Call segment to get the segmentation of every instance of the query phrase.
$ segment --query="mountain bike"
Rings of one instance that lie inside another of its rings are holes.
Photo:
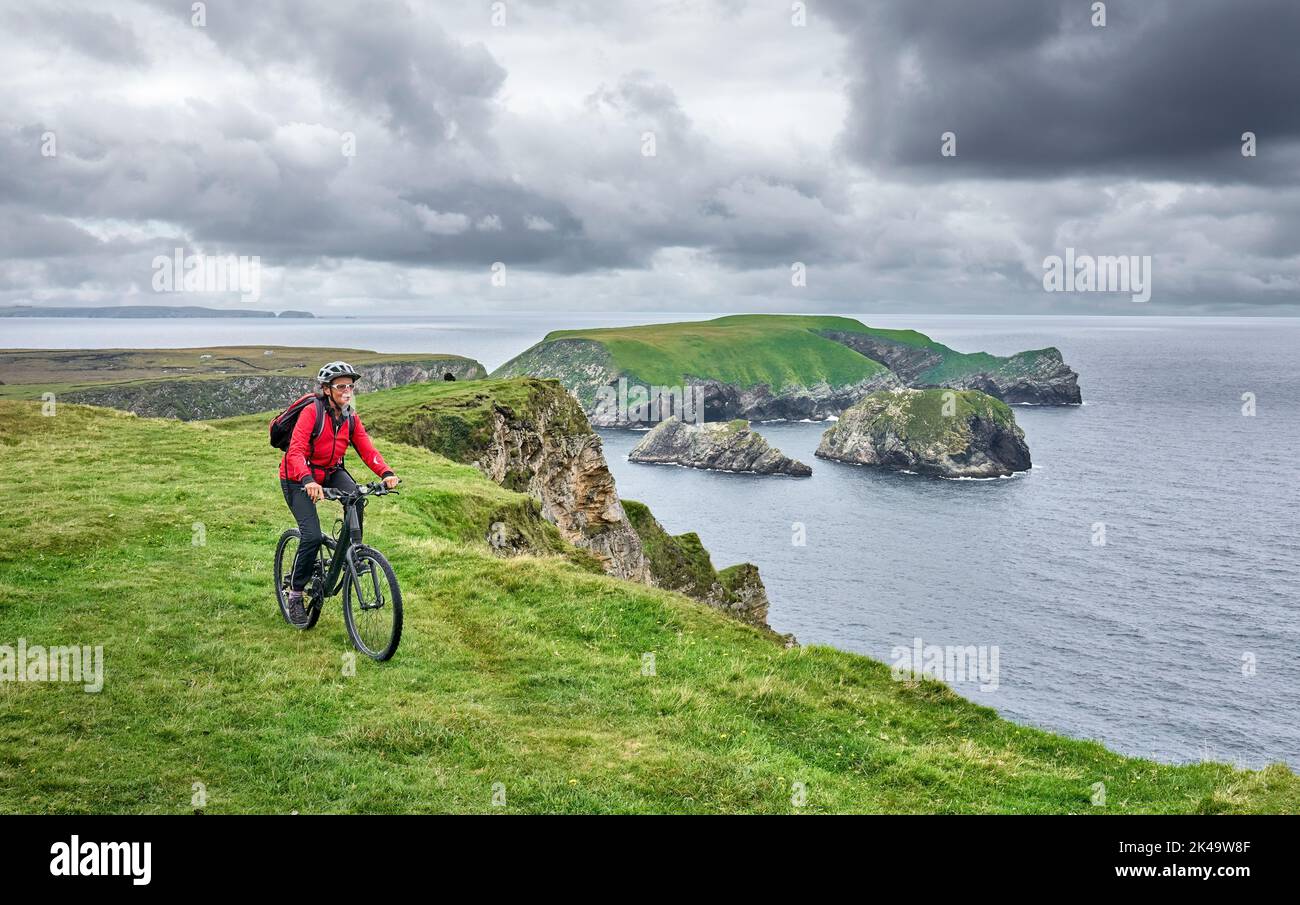
[[[385,661],[392,657],[399,644],[402,627],[402,602],[400,588],[390,563],[379,551],[362,543],[359,515],[369,498],[398,492],[385,488],[382,482],[372,482],[353,491],[323,488],[323,499],[340,501],[344,516],[336,522],[333,534],[324,536],[310,581],[304,590],[303,605],[307,614],[307,622],[299,627],[289,619],[287,598],[300,538],[298,528],[287,529],[278,540],[274,561],[275,590],[282,615],[287,622],[303,630],[314,628],[326,600],[342,591],[344,620],[349,635],[356,649],[377,661]]]

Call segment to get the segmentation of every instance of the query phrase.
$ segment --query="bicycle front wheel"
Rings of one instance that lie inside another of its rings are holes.
[[[356,574],[348,576],[344,582],[344,616],[349,635],[358,650],[375,660],[384,661],[392,657],[399,643],[403,624],[402,604],[400,588],[391,566],[380,552],[370,547],[360,546],[352,553]]]

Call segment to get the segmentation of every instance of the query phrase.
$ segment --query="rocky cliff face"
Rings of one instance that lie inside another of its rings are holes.
[[[719,582],[725,594],[719,596],[716,602],[707,601],[742,621],[771,630],[767,623],[769,601],[757,566],[750,563],[742,563],[718,571]],[[794,647],[797,643],[793,634],[782,635],[786,647]]]
[[[822,335],[885,365],[898,377],[902,385],[908,385],[919,378],[922,373],[942,362],[942,354],[937,351],[890,341],[867,334],[847,331],[821,331]]]
[[[480,381],[430,391],[428,400],[396,410],[379,409],[367,417],[368,429],[377,436],[422,446],[455,461],[474,464],[499,485],[538,499],[542,514],[568,542],[590,553],[608,574],[648,584],[649,571],[639,537],[627,520],[605,459],[601,438],[592,430],[575,399],[553,380],[529,379]],[[510,546],[508,537],[493,545],[505,549]]]
[[[826,431],[816,453],[817,457],[946,477],[998,477],[1031,468],[1030,452],[1011,411],[1003,402],[976,390],[902,389],[871,394],[845,412],[837,423]]]
[[[152,380],[89,388],[65,394],[64,401],[117,408],[147,417],[168,417],[186,421],[230,417],[282,408],[299,396],[316,388],[314,380],[274,375],[248,375],[242,376]],[[429,358],[409,361],[358,366],[362,379],[362,392],[433,380],[444,380],[449,373],[456,381],[483,379],[487,373],[479,362],[459,358],[447,359]]]
[[[603,455],[601,438],[593,432],[571,433],[554,427],[574,423],[574,411],[577,402],[560,390],[552,401],[524,414],[502,405],[493,406],[494,424],[488,445],[475,462],[493,480],[508,488],[529,493],[541,500],[543,516],[554,524],[566,539],[594,555],[610,575],[648,584],[649,569],[639,537],[629,523]]]
[[[895,374],[885,371],[867,380],[846,386],[834,387],[821,383],[810,387],[790,386],[774,390],[766,384],[742,388],[710,379],[688,378],[690,384],[703,387],[706,421],[744,419],[752,421],[799,420],[821,421],[836,415],[857,400],[874,391],[901,385]]]
[[[857,332],[823,331],[823,335],[883,364],[896,374],[902,385],[921,388],[936,387],[979,390],[1005,402],[1056,405],[1081,403],[1078,375],[1065,364],[1059,350],[1053,347],[1020,353],[1004,358],[992,356],[964,356],[972,361],[967,367],[958,369],[944,369],[944,355],[932,347],[916,346]]]
[[[703,400],[704,419],[711,422],[741,419],[752,421],[820,421],[834,416],[865,395],[876,390],[901,385],[896,375],[886,371],[867,380],[835,388],[823,382],[813,386],[788,386],[774,391],[767,383],[743,388],[712,379],[685,375],[682,382],[683,388],[694,388]],[[652,427],[661,422],[659,417],[639,417],[632,403],[626,408],[594,404],[585,406],[592,424],[597,427],[616,428]],[[643,382],[612,371],[603,371],[593,364],[585,371],[574,391],[581,401],[584,393],[594,396],[604,387],[617,388],[620,378],[632,385],[647,386]],[[677,402],[660,393],[662,412],[677,412]]]
[[[1010,356],[1006,365],[995,371],[978,371],[940,381],[938,386],[978,390],[1008,403],[1047,405],[1078,405],[1082,402],[1077,373],[1065,364],[1059,351],[1055,347]]]
[[[629,454],[629,461],[654,464],[674,464],[697,468],[772,475],[810,476],[812,472],[809,466],[785,456],[777,449],[772,448],[762,436],[750,429],[748,422],[742,420],[702,425],[687,425],[675,417],[657,425]]]

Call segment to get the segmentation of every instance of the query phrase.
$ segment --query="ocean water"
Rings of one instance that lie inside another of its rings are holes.
[[[911,325],[959,349],[1000,352],[1057,345],[1081,376],[1083,407],[1015,407],[1036,467],[1017,478],[957,481],[891,473],[813,458],[825,424],[758,424],[771,443],[814,468],[812,478],[758,477],[628,463],[625,455],[642,435],[604,430],[606,452],[623,496],[647,502],[669,532],[697,531],[719,566],[747,560],[758,564],[771,598],[770,624],[806,643],[826,644],[896,663],[895,648],[922,645],[997,646],[998,687],[969,676],[953,689],[1015,721],[1105,743],[1125,753],[1179,763],[1212,758],[1254,767],[1279,760],[1300,768],[1300,322],[1287,320],[1063,319],[911,318]],[[1243,415],[1242,393],[1255,393],[1255,416]],[[796,546],[796,524],[804,525],[806,545]]]
[[[1024,724],[1103,741],[1116,750],[1175,763],[1214,758],[1253,767],[1280,760],[1300,767],[1300,319],[861,316],[875,326],[916,328],[962,351],[1012,352],[1055,344],[1081,376],[1084,407],[1016,407],[1036,467],[1021,477],[990,481],[954,481],[888,473],[813,458],[824,424],[765,424],[758,427],[777,447],[814,467],[811,479],[765,478],[627,463],[626,454],[642,434],[604,430],[606,453],[623,496],[645,501],[671,532],[697,531],[719,566],[747,560],[758,564],[772,600],[769,620],[776,630],[894,663],[896,649],[921,644],[997,647],[996,689],[976,678],[951,683],[956,691]],[[315,345],[466,354],[494,368],[553,329],[713,316],[583,313],[293,321],[10,319],[0,321],[0,344],[12,348],[147,347],[227,344]],[[1244,393],[1255,394],[1255,415],[1243,415]],[[805,544],[793,543],[802,524]]]

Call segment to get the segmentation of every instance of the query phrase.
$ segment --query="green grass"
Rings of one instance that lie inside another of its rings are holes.
[[[954,452],[964,448],[969,442],[967,431],[968,418],[978,417],[1012,429],[1015,425],[1014,413],[1005,403],[980,391],[974,390],[927,389],[902,391],[876,391],[859,402],[857,406],[868,406],[878,413],[872,423],[889,427],[910,444],[924,447],[934,445],[955,446]],[[951,414],[945,414],[945,407],[951,401]]]
[[[776,391],[792,386],[849,386],[873,377],[885,369],[883,365],[823,335],[831,332],[857,333],[940,356],[939,362],[919,376],[922,383],[940,383],[978,372],[1026,371],[1036,356],[1053,350],[1039,350],[1005,358],[983,353],[960,353],[916,331],[873,328],[851,318],[832,316],[778,315],[735,315],[704,321],[624,327],[553,331],[542,343],[497,370],[503,376],[528,372],[535,367],[538,347],[562,339],[582,339],[599,343],[608,353],[612,368],[646,385],[677,386],[686,377],[714,379],[746,389],[764,383]]]
[[[789,386],[810,386],[823,382],[834,387],[849,386],[883,372],[883,366],[841,345],[818,336],[813,329],[848,329],[842,325],[858,323],[848,318],[746,315],[701,322],[551,332],[543,342],[572,337],[599,341],[608,349],[616,366],[648,385],[679,386],[685,376],[717,379],[743,388],[766,384],[776,390]]]
[[[527,500],[430,451],[379,437],[384,455],[406,480],[403,495],[375,500],[366,514],[367,539],[389,555],[404,587],[406,626],[401,648],[387,665],[360,659],[351,677],[343,669],[349,648],[336,600],[312,632],[299,633],[282,622],[271,594],[272,544],[290,520],[275,475],[278,454],[266,444],[264,418],[218,425],[155,420],[69,404],[47,419],[34,403],[0,402],[0,449],[15,472],[0,496],[0,643],[103,645],[106,677],[100,694],[70,684],[0,682],[0,812],[191,812],[192,784],[205,784],[208,812],[492,812],[493,784],[504,785],[506,812],[1151,812],[1298,811],[1300,783],[1285,767],[1250,773],[1219,764],[1165,766],[1010,723],[933,682],[895,682],[884,663],[822,647],[785,650],[769,637],[680,595],[611,579],[562,554],[494,558],[484,540],[487,524],[499,514],[526,520]],[[1090,806],[1091,784],[1106,782],[1106,807]],[[790,804],[795,782],[806,784],[807,805]],[[655,653],[655,675],[642,675],[643,653]],[[326,527],[338,506],[322,503]],[[377,413],[388,403],[368,395]],[[428,384],[429,393],[460,392]]]
[[[335,349],[263,345],[152,349],[32,350],[0,350],[0,398],[38,399],[44,391],[64,395],[78,390],[113,385],[136,385],[161,380],[217,379],[250,375],[306,378],[315,376],[322,363],[341,358],[356,366],[435,360],[471,362],[467,357],[447,354],[383,353],[354,349]]]

